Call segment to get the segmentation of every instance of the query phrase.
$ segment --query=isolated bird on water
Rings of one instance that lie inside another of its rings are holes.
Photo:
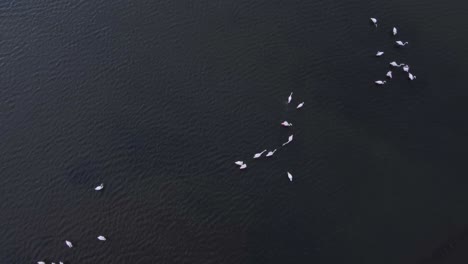
[[[385,84],[387,82],[385,81],[377,80],[379,81],[375,81],[376,84],[381,85]]]
[[[287,122],[289,121],[284,121],[280,124],[283,126],[288,127],[292,126],[292,123]]]
[[[256,153],[253,158],[256,159],[260,157],[261,157],[262,154],[267,151],[266,148],[265,150],[259,153]]]
[[[276,149],[272,150],[274,151],[269,151],[266,155],[266,157],[274,156],[272,155],[278,150]]]
[[[288,98],[288,104],[292,101],[292,97],[293,93],[292,91]]]
[[[408,42],[403,42],[399,40],[395,42],[398,46],[404,46],[410,43]]]
[[[70,241],[66,240],[65,239],[65,244],[70,248],[74,247],[73,246],[73,245]]]
[[[396,35],[397,33],[397,28],[395,27],[393,27],[393,35]]]
[[[106,241],[107,239],[103,236],[98,236],[97,239],[101,241]]]
[[[290,143],[293,139],[293,135],[290,135],[287,142],[283,143],[282,147],[283,146],[284,146]]]
[[[99,186],[95,187],[95,190],[98,191],[102,190],[104,187],[103,183],[102,182]]]
[[[370,18],[371,22],[375,25],[376,28],[377,26],[377,19],[375,18]]]
[[[297,109],[299,109],[303,107],[304,103],[305,102],[300,102],[302,103],[298,104]]]
[[[388,77],[391,79],[392,77],[392,71],[388,71],[386,75]]]
[[[385,53],[381,51],[378,51],[376,54],[377,57],[379,57],[383,55]]]
[[[288,172],[287,171],[287,175],[290,181],[292,182],[293,178],[293,176]]]

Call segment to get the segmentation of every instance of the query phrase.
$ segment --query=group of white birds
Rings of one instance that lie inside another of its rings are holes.
[[[104,185],[102,182],[101,184],[95,187],[94,190],[96,191],[100,191],[104,189]],[[73,248],[73,243],[71,241],[67,240],[65,240],[65,244],[70,248]],[[96,238],[100,241],[105,241],[108,239],[104,236],[100,235]],[[46,262],[44,261],[38,261],[37,264],[46,264]],[[59,264],[63,264],[62,260],[61,262],[60,260]],[[51,264],[55,264],[55,262],[51,262]]]
[[[409,72],[409,65],[404,63],[400,63],[400,64],[394,61],[393,61],[389,63],[389,64],[394,67],[398,67],[399,68],[403,66],[403,71],[407,73],[408,73],[408,77],[411,81],[412,80],[416,79],[416,76]],[[406,46],[410,42],[404,42],[400,40],[398,40],[394,42],[397,46],[402,47]],[[382,85],[386,83],[386,80],[378,80],[374,82],[378,85]],[[393,74],[391,70],[386,73],[387,78],[391,79],[393,78]],[[376,18],[370,18],[371,22],[377,27],[378,26]],[[396,36],[398,32],[397,28],[393,26],[392,32],[394,36]],[[377,51],[376,56],[379,57],[385,54],[383,51]]]
[[[265,152],[267,152],[266,157],[270,157],[273,156],[278,149],[276,148],[273,150],[269,151],[266,149],[258,153],[254,153],[253,159],[257,159],[261,157]],[[235,161],[234,163],[239,166],[240,169],[242,170],[247,168],[247,164],[242,161]],[[284,121],[279,124],[285,127],[289,127],[293,126],[293,124],[287,121]],[[281,147],[283,147],[290,143],[293,139],[293,135],[291,134],[286,142],[283,143]],[[292,91],[288,98],[287,103],[290,104],[292,100],[293,93]],[[300,109],[304,106],[304,102],[300,102],[296,107],[296,109]],[[292,181],[293,177],[291,173],[287,171],[287,175],[290,181]]]

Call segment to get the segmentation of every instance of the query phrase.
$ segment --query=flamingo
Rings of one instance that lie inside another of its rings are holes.
[[[391,79],[392,77],[392,71],[388,71],[386,75],[388,77]]]
[[[395,42],[397,43],[396,44],[399,46],[404,46],[410,43],[408,42],[403,42],[399,40]]]
[[[266,157],[274,156],[272,155],[278,150],[276,149],[272,150],[274,151],[269,151],[266,155]]]
[[[70,241],[66,240],[65,239],[65,244],[70,248],[74,247],[73,246],[73,245]]]
[[[292,123],[287,122],[289,121],[285,121],[280,124],[283,126],[288,127],[292,126]]]
[[[389,63],[390,65],[396,67],[400,67],[406,64],[402,63],[400,64],[398,64],[394,61],[393,61]]]
[[[293,176],[288,172],[287,171],[287,175],[290,181],[292,182],[293,178]]]
[[[256,159],[260,157],[261,157],[262,154],[267,151],[266,148],[265,150],[259,153],[257,153],[254,155],[254,159]]]

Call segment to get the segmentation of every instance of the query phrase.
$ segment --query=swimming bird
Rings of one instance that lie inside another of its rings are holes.
[[[288,127],[292,126],[292,123],[287,122],[289,121],[285,121],[280,124],[283,126]]]
[[[388,71],[386,75],[388,77],[391,79],[392,77],[392,71]]]
[[[379,81],[375,81],[376,84],[381,85],[385,84],[387,82],[385,81],[377,80]]]
[[[235,164],[241,166],[244,164],[243,161],[236,161]]]
[[[397,28],[395,27],[393,27],[393,35],[396,35],[397,33]]]
[[[288,98],[288,104],[291,102],[293,93],[292,91],[290,95]]]
[[[51,264],[55,264],[55,262],[51,262]]]
[[[98,236],[97,239],[101,241],[106,241],[107,239],[103,236]]]
[[[287,175],[290,181],[292,182],[293,178],[293,176],[288,172],[287,171]]]
[[[63,264],[63,262],[59,262],[59,264]]]
[[[66,245],[70,248],[74,247],[73,246],[73,245],[70,241],[66,240],[65,241]]]
[[[277,150],[277,149],[272,150],[274,151],[269,151],[266,155],[266,157],[269,157],[273,155]]]
[[[375,18],[370,18],[370,19],[375,26],[376,28],[377,26],[377,19]]]
[[[403,69],[405,72],[409,72],[409,65],[405,65],[404,67],[403,65]]]
[[[247,168],[247,164],[244,163],[244,164],[240,166],[241,171],[242,170],[246,168]]]
[[[400,64],[398,64],[394,61],[393,61],[389,63],[390,65],[396,67],[400,67],[406,64],[402,63]]]
[[[256,153],[253,158],[256,159],[260,157],[263,153],[267,151],[266,148],[265,150],[259,153]]]
[[[299,109],[303,107],[304,103],[305,102],[300,102],[302,103],[298,104],[297,109]]]
[[[38,261],[37,264],[46,264],[46,262],[42,261]]]
[[[416,79],[416,76],[410,73],[408,73],[408,77],[411,81],[412,80]]]
[[[293,139],[293,135],[290,135],[287,142],[283,143],[282,147],[283,146],[284,146],[290,143]]]
[[[95,190],[98,191],[102,190],[104,187],[103,183],[102,182],[99,186],[95,187]]]
[[[408,42],[403,42],[399,40],[395,42],[397,43],[396,44],[399,46],[404,46],[410,43]]]
[[[379,57],[383,55],[385,53],[381,51],[378,51],[376,54],[377,57]]]

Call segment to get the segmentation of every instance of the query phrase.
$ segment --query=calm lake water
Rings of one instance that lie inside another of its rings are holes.
[[[468,263],[468,209],[466,155],[468,142],[466,66],[468,62],[467,1],[410,0],[292,1],[251,0],[225,1],[208,0],[188,1],[61,1],[1,1],[0,7],[0,263],[35,263],[40,260],[71,263],[149,264],[153,263],[254,264],[264,263],[385,264]],[[394,68],[393,79],[381,87],[372,82],[385,78],[391,60],[409,64],[417,79],[411,82],[402,71]],[[252,160],[254,153],[279,147],[292,132],[295,140],[268,159]],[[248,169],[242,172],[233,164],[237,159],[248,163]],[[408,47],[395,48],[394,40],[410,41]],[[278,125],[285,119],[295,124],[289,129]],[[93,190],[102,181],[106,187],[100,193]],[[298,112],[294,105],[305,100],[305,107]],[[380,20],[377,28],[370,23],[369,16]],[[292,105],[285,103],[290,92],[294,92]],[[400,30],[396,37],[389,33],[394,25]],[[74,242],[74,249],[66,248],[65,239]],[[95,237],[105,235],[109,240],[101,243]],[[378,49],[386,53],[378,59],[374,55]],[[294,174],[294,182],[289,182],[286,172]]]

